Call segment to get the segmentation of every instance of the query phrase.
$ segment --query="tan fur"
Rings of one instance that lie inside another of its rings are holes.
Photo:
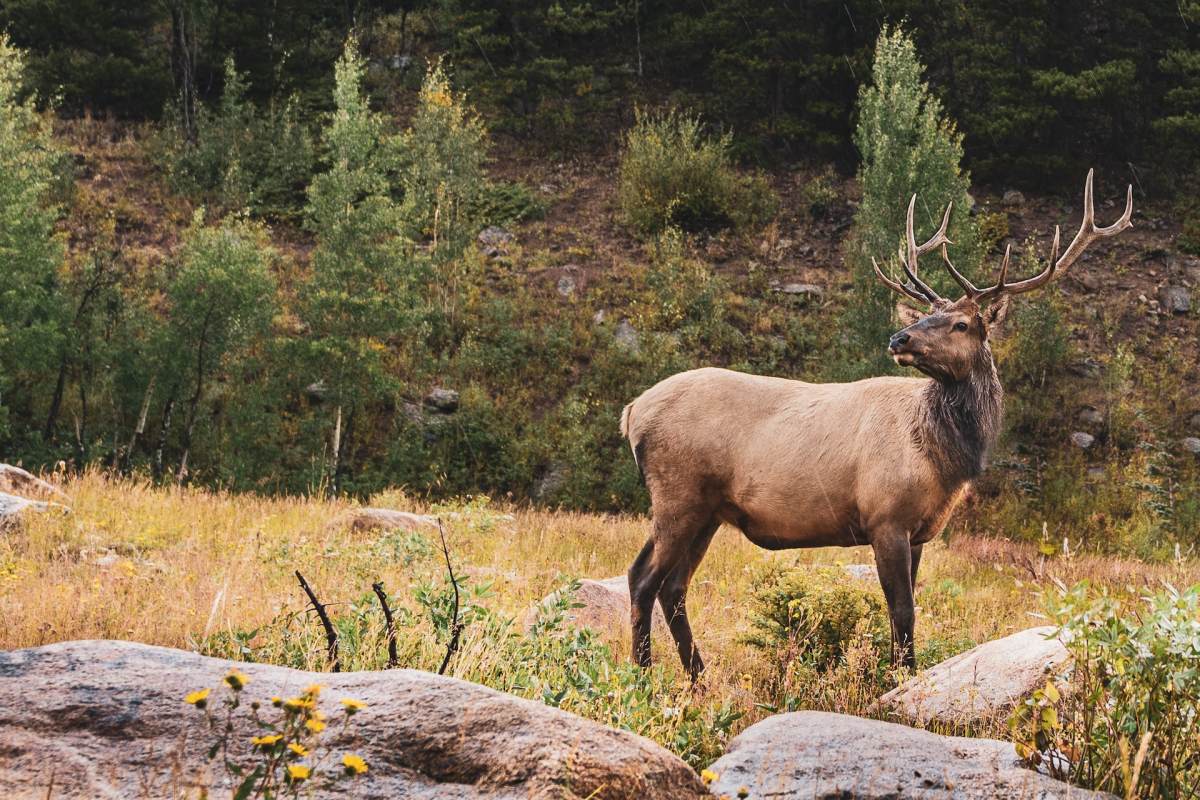
[[[678,374],[658,383],[625,408],[621,427],[636,451],[645,439],[643,471],[658,515],[684,505],[711,509],[721,520],[739,528],[756,543],[770,549],[865,544],[883,520],[891,520],[919,544],[939,532],[931,525],[947,517],[961,487],[946,487],[914,439],[907,435],[930,380],[918,378],[878,378],[847,384],[814,384],[708,368]]]

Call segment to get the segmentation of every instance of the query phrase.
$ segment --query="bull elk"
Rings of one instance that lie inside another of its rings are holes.
[[[887,348],[898,365],[915,368],[929,377],[876,377],[845,384],[816,384],[707,367],[677,374],[651,387],[624,409],[620,423],[652,498],[652,534],[629,570],[634,661],[649,665],[651,611],[657,596],[685,667],[694,679],[704,668],[685,612],[687,587],[721,522],[733,525],[755,544],[768,549],[871,545],[892,627],[893,659],[913,669],[914,584],[924,544],[940,532],[969,485],[985,468],[987,453],[1001,426],[1003,394],[988,341],[989,328],[1003,322],[1010,296],[1040,288],[1066,269],[1097,239],[1116,235],[1131,226],[1132,186],[1128,189],[1125,212],[1111,227],[1095,227],[1092,174],[1090,170],[1085,183],[1082,225],[1060,258],[1057,227],[1047,267],[1033,278],[1006,283],[1012,248],[1005,251],[996,285],[979,290],[952,265],[946,249],[951,206],[947,206],[938,231],[922,245],[914,236],[915,194],[909,205],[900,265],[908,281],[891,279],[872,261],[877,277],[893,291],[930,308],[926,314],[901,305],[907,326],[892,336]],[[965,294],[949,303],[918,277],[918,258],[940,249],[947,270]]]

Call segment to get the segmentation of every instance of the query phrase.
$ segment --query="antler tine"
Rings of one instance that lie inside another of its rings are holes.
[[[885,275],[880,269],[874,258],[871,258],[872,264],[877,277],[886,285],[894,291],[908,297],[921,303],[930,303],[931,301],[926,297],[911,289],[905,285],[895,281]]]
[[[927,242],[918,246],[915,239],[914,222],[915,205],[917,196],[914,192],[907,209],[906,226],[907,258],[901,258],[901,265],[904,272],[916,289],[926,296],[925,300],[931,304],[943,301],[941,297],[918,277],[918,258],[949,241],[946,234],[952,204],[947,206],[941,227]]]
[[[944,243],[941,248],[943,260],[948,270],[957,283],[961,286],[968,297],[975,298],[979,296],[980,290],[976,287],[963,275],[959,272],[950,260],[948,256],[948,249]]]
[[[1080,229],[1062,256],[1058,256],[1061,240],[1061,229],[1056,226],[1050,259],[1045,269],[1036,276],[1008,285],[1003,284],[1003,271],[1000,283],[982,291],[976,299],[981,302],[1001,294],[1013,295],[1033,290],[1047,283],[1061,270],[1066,270],[1091,243],[1098,239],[1113,236],[1132,226],[1131,217],[1133,209],[1132,185],[1127,186],[1127,201],[1125,211],[1115,223],[1103,228],[1096,227],[1093,194],[1094,170],[1089,169],[1085,183],[1083,212]],[[1008,257],[1006,253],[1004,270],[1007,268]]]

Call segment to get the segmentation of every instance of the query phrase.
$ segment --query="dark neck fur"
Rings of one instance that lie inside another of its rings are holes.
[[[932,380],[925,391],[922,412],[915,434],[919,444],[937,467],[946,486],[957,485],[976,478],[985,468],[988,452],[999,432],[1002,418],[1003,392],[989,347],[984,343],[966,380]]]

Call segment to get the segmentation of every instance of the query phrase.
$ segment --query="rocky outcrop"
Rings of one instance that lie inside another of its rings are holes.
[[[1071,657],[1063,644],[1053,635],[1056,629],[1052,625],[1028,629],[978,646],[951,658],[921,673],[884,695],[879,702],[879,708],[920,724],[935,722],[953,725],[963,725],[1007,715],[1015,703],[1026,697],[1066,664]]]
[[[69,508],[53,503],[42,502],[0,492],[0,531],[11,530],[16,528],[20,525],[22,516],[26,511],[39,512],[45,512],[54,509],[69,513]]]
[[[631,602],[627,576],[621,575],[601,580],[583,579],[573,599],[581,607],[571,609],[566,620],[571,625],[590,628],[598,633],[621,635],[630,631]],[[652,638],[662,642],[671,642],[669,628],[660,606],[656,601],[652,617]],[[553,604],[557,598],[558,591],[549,595],[527,613],[525,620],[526,627],[533,624],[541,607]]]
[[[335,530],[349,530],[353,532],[366,532],[378,530],[391,530],[414,531],[426,528],[437,528],[437,517],[381,508],[359,508],[347,511],[337,517],[329,524],[329,528]]]
[[[185,695],[203,687],[214,687],[209,706],[220,713],[221,680],[234,665],[249,677],[244,698],[263,704],[262,716],[273,719],[270,697],[295,695],[314,682],[323,685],[320,707],[335,723],[340,717],[339,699],[350,697],[367,703],[346,728],[331,723],[321,736],[335,770],[343,754],[353,751],[370,767],[348,787],[340,783],[331,791],[312,780],[313,797],[445,799],[520,798],[699,798],[707,796],[699,777],[681,760],[644,738],[594,723],[556,709],[459,680],[407,669],[367,673],[317,674],[268,665],[238,664],[176,650],[115,641],[80,641],[0,653],[0,794],[4,798],[85,797],[229,796],[234,786],[221,769],[204,758],[214,739],[202,712],[184,702]],[[232,743],[244,753],[252,736],[262,735],[244,706],[233,715]]]
[[[807,711],[775,715],[751,726],[732,741],[726,753],[708,768],[716,775],[710,790],[718,796],[797,800],[854,798],[858,800],[974,800],[1099,798],[1103,795],[1076,788],[1022,767],[1011,744],[995,740],[947,737],[893,723],[823,712]]]

